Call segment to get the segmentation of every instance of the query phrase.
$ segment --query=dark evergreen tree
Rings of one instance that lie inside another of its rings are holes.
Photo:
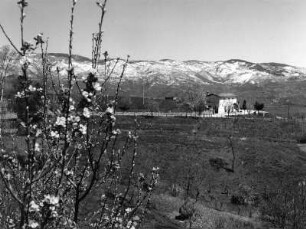
[[[246,100],[244,100],[242,106],[242,110],[247,110],[247,104]]]
[[[263,110],[264,106],[264,103],[260,103],[256,101],[254,105],[254,109],[258,111]]]

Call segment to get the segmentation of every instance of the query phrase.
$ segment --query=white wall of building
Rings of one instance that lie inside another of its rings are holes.
[[[219,102],[218,113],[219,114],[227,114],[228,112],[228,108],[230,111],[231,114],[234,110],[234,104],[237,103],[238,103],[237,98],[220,98]]]

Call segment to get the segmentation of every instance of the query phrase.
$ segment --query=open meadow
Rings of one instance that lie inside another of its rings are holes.
[[[300,126],[292,121],[265,119],[261,117],[246,118],[242,117],[231,118],[154,117],[148,116],[118,116],[118,123],[116,127],[123,131],[118,139],[118,148],[123,145],[128,132],[136,127],[139,134],[138,151],[136,162],[136,171],[146,173],[151,172],[147,169],[157,165],[160,169],[160,179],[156,190],[147,206],[145,220],[142,228],[170,229],[185,228],[191,221],[191,228],[268,228],[272,225],[279,225],[271,219],[272,212],[264,212],[266,202],[265,198],[283,189],[292,182],[302,179],[306,174],[306,153],[301,151],[297,145],[297,133],[301,132]],[[102,187],[97,186],[87,200],[81,212],[86,212],[98,207],[99,196],[95,190]],[[187,203],[191,203],[194,210],[193,218],[181,220],[176,219],[182,212],[182,206]],[[12,141],[7,137],[7,143],[14,142],[14,145],[7,144],[8,148],[21,152],[26,148],[23,136],[16,141]]]
[[[187,197],[191,202],[198,198],[196,205],[199,214],[194,218],[193,228],[263,228],[265,215],[262,211],[265,201],[263,197],[283,188],[286,184],[304,178],[306,171],[306,153],[300,151],[297,145],[297,133],[301,131],[298,124],[288,121],[272,121],[268,119],[258,118],[249,119],[241,118],[203,118],[163,117],[136,117],[139,124],[139,171],[158,164],[161,176],[157,191],[152,201],[152,211],[169,218],[154,217],[161,222],[148,221],[149,225],[154,222],[155,228],[175,228],[166,219],[173,219],[179,215],[179,211]],[[124,131],[133,127],[134,117],[119,117],[119,128]],[[206,212],[212,212],[213,217],[208,217]],[[236,227],[230,220],[238,221]],[[165,223],[170,226],[162,227]]]

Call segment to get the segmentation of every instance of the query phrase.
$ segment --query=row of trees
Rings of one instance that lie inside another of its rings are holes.
[[[200,94],[194,93],[188,93],[187,96],[185,94],[183,98],[179,98],[176,100],[153,99],[155,98],[145,99],[143,103],[140,97],[131,98],[127,96],[119,98],[118,103],[118,108],[122,111],[127,111],[131,110],[135,111],[140,110],[146,110],[150,112],[160,112],[158,111],[166,112],[172,110],[172,111],[189,112],[195,112],[199,113],[199,114],[208,109],[205,96]],[[256,101],[253,106],[254,110],[260,111],[264,109],[264,104]],[[236,109],[247,110],[248,108],[246,99],[244,100],[241,106],[235,104]]]

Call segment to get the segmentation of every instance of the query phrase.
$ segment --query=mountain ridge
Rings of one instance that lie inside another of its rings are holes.
[[[233,84],[241,85],[246,84],[263,84],[272,82],[302,81],[306,80],[306,69],[304,68],[281,63],[270,62],[266,63],[255,63],[240,59],[231,59],[223,61],[211,61],[191,60],[181,61],[169,59],[162,59],[160,60],[131,60],[126,69],[124,81],[150,82],[156,84],[161,84],[171,86],[178,86],[191,83],[203,85],[220,84],[230,85]],[[49,53],[50,61],[52,65],[52,70],[60,69],[60,75],[64,76],[67,72],[68,64],[68,55],[61,53]],[[83,75],[91,70],[91,59],[78,55],[73,55],[72,58],[76,76],[80,79]],[[119,59],[112,59],[107,63],[110,69],[116,65],[113,80],[120,75],[125,60]],[[39,55],[32,56],[33,62],[39,63]],[[99,74],[99,78],[103,78],[103,74]],[[99,63],[104,66],[104,60]],[[34,66],[32,70],[35,74]]]

